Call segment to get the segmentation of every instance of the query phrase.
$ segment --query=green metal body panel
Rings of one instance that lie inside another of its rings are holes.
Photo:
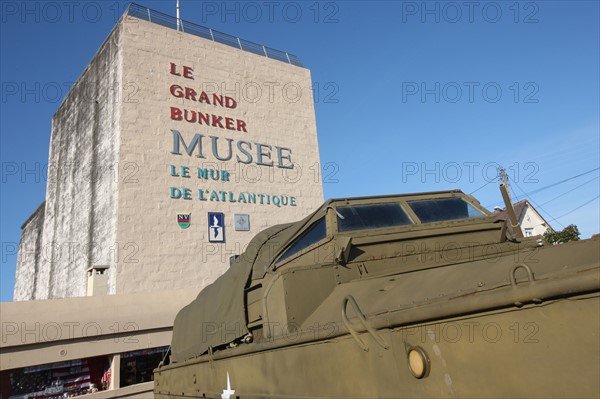
[[[230,377],[232,398],[391,398],[472,397],[600,397],[600,240],[593,239],[552,246],[546,245],[537,237],[512,240],[506,235],[506,222],[495,219],[471,197],[456,191],[412,195],[332,200],[304,221],[293,238],[277,243],[268,264],[255,265],[245,287],[246,326],[252,337],[232,337],[231,342],[155,369],[155,398],[221,398]],[[400,203],[413,222],[409,225],[338,232],[341,206],[389,203]],[[480,211],[481,217],[425,223],[407,206],[408,201],[436,198],[462,198]],[[327,218],[327,236],[282,261],[277,258],[323,217]],[[410,371],[408,353],[416,350],[423,356],[426,372],[418,379]],[[200,340],[206,337],[187,337]]]

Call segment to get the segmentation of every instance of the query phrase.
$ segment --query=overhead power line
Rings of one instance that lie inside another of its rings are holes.
[[[566,227],[555,218],[553,218],[551,214],[534,201],[530,196],[530,195],[525,192],[514,180],[515,179],[511,179],[513,184],[523,193],[525,197],[529,199],[534,205],[536,208],[542,211],[548,215],[551,219],[549,220],[553,220],[555,221],[564,228]]]
[[[591,203],[599,198],[600,198],[600,195],[599,195],[595,197],[581,205],[562,215],[561,215],[556,218],[552,219],[553,220],[558,221],[555,219],[558,219],[568,215],[578,210]]]
[[[491,180],[489,181],[482,186],[478,188],[470,193],[468,194],[471,195],[482,189],[491,183],[495,182],[493,181],[495,180]]]
[[[559,195],[541,204],[542,206],[547,204],[581,187],[599,178],[600,178],[600,176],[597,176],[593,178]]]
[[[592,173],[592,172],[600,170],[600,167],[598,167],[571,177],[562,180],[540,188],[532,191],[528,193],[523,190],[519,187],[519,188],[523,194],[514,196],[513,201],[516,202],[524,198],[531,198],[530,195],[538,193],[545,190],[559,185],[585,175]],[[600,176],[598,176],[593,179],[589,180],[582,184],[540,205],[542,206],[556,199],[569,192],[573,191],[581,186],[590,182],[596,179]],[[474,191],[470,193],[470,195],[484,188],[494,181],[490,181],[485,184]],[[486,205],[485,208],[488,209],[499,202],[495,202],[494,204]],[[511,178],[510,180],[516,184],[516,182]]]
[[[532,191],[528,193],[527,193],[523,191],[525,197],[529,196],[529,195],[538,193],[547,189],[551,188],[569,181],[588,174],[598,170],[600,170],[600,167],[599,167],[577,175],[560,181],[541,188]]]

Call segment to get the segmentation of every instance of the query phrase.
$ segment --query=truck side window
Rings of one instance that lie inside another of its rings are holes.
[[[322,218],[314,224],[301,236],[295,239],[287,249],[277,260],[277,262],[281,261],[293,255],[326,237],[326,225],[325,220],[326,219]]]

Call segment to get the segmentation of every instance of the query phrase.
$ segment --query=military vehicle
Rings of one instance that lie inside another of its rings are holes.
[[[298,222],[270,227],[253,238],[245,252],[235,259],[226,273],[199,293],[197,299],[180,311],[175,320],[171,353],[155,371],[155,398],[400,398],[469,397],[600,397],[600,239],[591,239],[553,245],[544,242],[541,236],[523,237],[513,212],[507,222],[486,210],[476,199],[457,190],[431,193],[329,200],[309,216]]]

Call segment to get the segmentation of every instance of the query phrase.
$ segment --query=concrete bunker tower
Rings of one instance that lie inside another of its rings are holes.
[[[22,226],[14,296],[15,300],[62,298],[89,295],[88,286],[94,286],[93,294],[117,294],[205,287],[225,271],[233,255],[241,253],[254,234],[271,225],[298,220],[317,208],[323,201],[315,116],[310,73],[293,55],[186,22],[133,4],[114,28],[53,116],[46,199]],[[102,284],[87,284],[90,276],[102,277]]]

